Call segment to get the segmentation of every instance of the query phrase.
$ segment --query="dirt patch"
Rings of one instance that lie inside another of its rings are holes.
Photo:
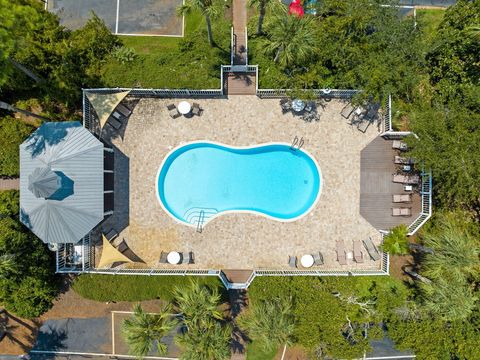
[[[53,306],[50,310],[41,316],[42,321],[49,319],[74,318],[92,318],[97,317],[110,316],[111,311],[130,311],[134,303],[125,301],[121,302],[102,302],[86,299],[77,294],[71,287],[70,285],[74,277],[65,277],[61,293],[55,301],[54,300]],[[141,303],[143,308],[147,311],[158,311],[161,305],[161,300],[142,301]]]
[[[394,256],[390,256],[390,275],[395,278],[403,281],[407,281],[411,278],[408,275],[403,272],[402,267],[406,265],[409,265],[414,264],[414,259],[412,255],[399,256],[395,255]]]
[[[293,346],[295,347],[291,347],[287,348],[285,353],[284,360],[305,360],[309,359],[304,349],[298,346]],[[275,360],[279,360],[282,358],[283,350],[283,346],[281,346],[278,352],[275,357]]]
[[[35,341],[39,326],[41,325],[39,319],[29,320],[20,318],[4,310],[0,315],[0,338],[4,337],[0,342],[0,354],[13,355],[19,355],[28,353],[32,347]]]

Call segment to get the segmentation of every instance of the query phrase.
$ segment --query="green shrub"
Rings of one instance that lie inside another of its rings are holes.
[[[34,129],[33,127],[18,120],[8,116],[0,119],[0,137],[1,141],[0,152],[0,176],[19,176],[19,146],[28,136]]]
[[[190,277],[176,276],[145,276],[85,274],[77,277],[73,284],[73,289],[81,296],[88,299],[100,301],[139,301],[157,299],[161,299],[167,301],[173,301],[173,296],[172,291],[175,286],[185,286],[189,285]],[[206,276],[197,278],[204,284],[221,289],[222,291],[223,286],[217,277]]]
[[[0,191],[0,216],[5,216],[14,217],[18,216],[19,212],[19,191],[13,190],[8,190],[6,191]]]

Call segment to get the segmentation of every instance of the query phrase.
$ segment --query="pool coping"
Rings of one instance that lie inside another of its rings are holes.
[[[246,146],[235,146],[215,141],[205,140],[194,140],[196,141],[183,142],[173,148],[166,154],[159,167],[155,179],[155,191],[157,199],[164,212],[177,223],[186,226],[194,228],[198,228],[199,224],[185,222],[180,220],[167,209],[163,203],[160,196],[158,183],[160,174],[168,158],[177,150],[185,146],[203,143],[215,145],[227,148],[238,149],[250,149],[273,145],[283,145],[291,148],[292,144],[281,142],[269,142]],[[322,192],[324,180],[320,167],[315,157],[308,151],[302,148],[294,151],[300,150],[310,157],[317,169],[319,176],[319,187],[317,195],[311,206],[302,214],[296,217],[287,219],[283,219],[266,214],[258,211],[250,210],[233,210],[221,211],[205,220],[200,226],[203,228],[210,222],[216,218],[228,214],[245,214],[245,213],[263,217],[280,222],[294,222],[308,215],[317,205]]]

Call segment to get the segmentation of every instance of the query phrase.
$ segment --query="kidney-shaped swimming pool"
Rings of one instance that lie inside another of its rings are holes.
[[[204,224],[215,217],[227,212],[251,212],[266,216],[279,221],[294,221],[310,211],[320,195],[321,177],[319,168],[315,160],[303,150],[292,150],[289,145],[279,143],[259,145],[254,147],[240,148],[202,141],[190,143],[176,148],[167,155],[159,170],[157,180],[157,194],[162,207],[177,220],[190,225]]]

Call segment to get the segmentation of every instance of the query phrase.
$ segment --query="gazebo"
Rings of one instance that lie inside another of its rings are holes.
[[[78,122],[52,122],[44,124],[35,131],[20,147],[20,221],[44,242],[50,244],[69,243],[76,244],[104,219],[104,145]]]

